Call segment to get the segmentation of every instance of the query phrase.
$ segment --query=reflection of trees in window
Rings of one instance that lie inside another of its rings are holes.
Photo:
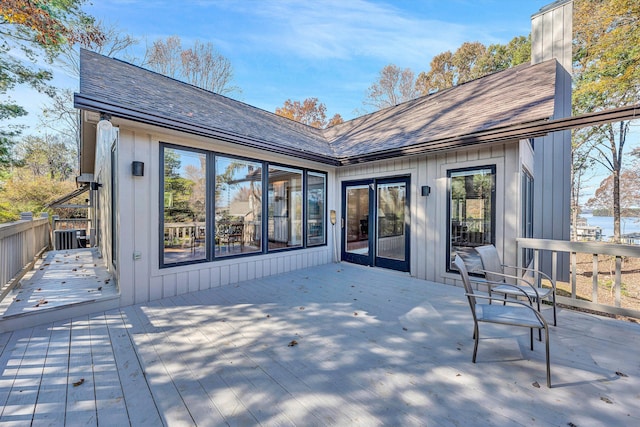
[[[404,185],[390,184],[382,184],[378,186],[378,237],[390,237],[404,234],[404,227],[405,189]]]
[[[484,168],[453,171],[449,171],[450,185],[449,213],[450,229],[450,235],[449,252],[452,258],[457,252],[468,258],[474,256],[473,247],[494,243],[494,219],[493,205],[494,201],[495,171],[494,167],[482,167]]]
[[[205,221],[205,213],[206,182],[205,171],[206,156],[198,153],[182,152],[167,147],[164,151],[165,163],[164,167],[165,173],[164,187],[165,199],[165,222]],[[183,159],[191,157],[190,162],[182,169]]]
[[[262,182],[262,168],[260,163],[220,156],[216,156],[216,177],[215,181],[216,195],[215,225],[216,233],[216,256],[226,256],[241,253],[262,251],[261,242]]]
[[[326,222],[325,218],[326,212],[325,204],[326,194],[326,177],[324,174],[309,172],[307,176],[307,241],[308,245],[316,245],[325,243],[325,226]]]
[[[269,249],[276,249],[285,247],[302,246],[302,170],[270,166],[268,174],[268,229]]]
[[[206,258],[206,154],[164,147],[163,151],[164,157],[164,216],[164,263],[187,262]]]

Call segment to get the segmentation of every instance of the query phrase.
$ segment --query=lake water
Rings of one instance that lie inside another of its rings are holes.
[[[585,218],[589,226],[599,226],[602,230],[603,239],[607,240],[613,236],[613,217],[599,216],[594,216],[590,214],[584,214],[580,216]],[[640,233],[640,218],[631,218],[621,217],[621,234]]]

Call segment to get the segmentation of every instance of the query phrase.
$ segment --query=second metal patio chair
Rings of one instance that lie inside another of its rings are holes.
[[[540,312],[540,302],[545,299],[551,301],[553,309],[553,325],[557,327],[556,304],[556,282],[544,272],[528,268],[506,265],[501,262],[498,251],[494,245],[484,245],[474,248],[480,257],[483,266],[482,270],[476,268],[473,272],[483,273],[487,281],[501,283],[497,285],[489,287],[489,296],[493,292],[503,294],[506,298],[507,296],[518,297],[524,291],[530,299],[536,302],[538,310]],[[550,287],[542,287],[542,278],[546,279],[550,282]],[[519,289],[514,289],[513,285],[506,285],[510,280],[514,281],[518,286]],[[508,274],[504,272],[507,270],[512,270],[517,274]]]
[[[549,331],[547,323],[539,312],[529,304],[515,300],[503,300],[484,295],[475,294],[471,284],[466,266],[460,256],[456,256],[454,264],[460,273],[471,310],[474,322],[474,350],[472,360],[474,364],[476,360],[479,338],[479,329],[478,324],[482,322],[530,328],[530,347],[533,351],[533,329],[545,330],[546,360],[546,375],[547,387],[551,388],[549,341]],[[492,298],[505,304],[497,304],[477,303],[478,299],[490,302]],[[515,292],[519,292],[530,301],[529,297],[515,285],[503,285],[507,286],[513,286]]]

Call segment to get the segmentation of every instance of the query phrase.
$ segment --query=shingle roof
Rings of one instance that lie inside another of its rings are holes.
[[[483,131],[552,118],[554,111],[555,82],[557,61],[552,60],[536,65],[522,65],[426,96],[350,121],[327,130],[325,134],[340,159],[369,154],[384,150],[398,149],[414,145],[440,141],[477,133]]]
[[[217,131],[224,135],[267,145],[276,144],[295,151],[304,152],[330,157],[335,155],[320,130],[276,115],[241,102],[199,88],[122,61],[88,51],[82,49],[81,54],[80,93],[76,95],[76,103],[82,108],[83,98],[103,106],[103,111],[121,117],[164,123],[168,126],[172,123],[203,131]]]
[[[76,94],[75,104],[77,108],[108,113],[112,115],[222,139],[240,144],[333,164],[343,161],[382,152],[391,152],[418,145],[427,146],[443,141],[450,141],[479,132],[548,119],[554,115],[554,99],[557,62],[552,60],[536,65],[523,65],[478,79],[452,88],[367,115],[323,131],[293,121],[243,103],[187,84],[121,61],[83,50],[81,56],[80,94]]]

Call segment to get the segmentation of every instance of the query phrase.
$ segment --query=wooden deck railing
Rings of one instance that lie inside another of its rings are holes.
[[[534,268],[542,264],[542,256],[551,256],[550,271],[546,271],[553,279],[557,279],[559,268],[558,261],[560,253],[569,253],[569,282],[557,281],[558,303],[580,308],[584,308],[612,314],[640,318],[640,246],[604,243],[600,242],[575,242],[539,239],[518,238],[516,243],[519,249],[532,249]]]
[[[41,252],[50,247],[50,225],[48,216],[44,214],[41,218],[33,219],[27,219],[5,224],[0,224],[0,284],[1,288],[0,301],[6,294],[32,266],[36,258]]]

